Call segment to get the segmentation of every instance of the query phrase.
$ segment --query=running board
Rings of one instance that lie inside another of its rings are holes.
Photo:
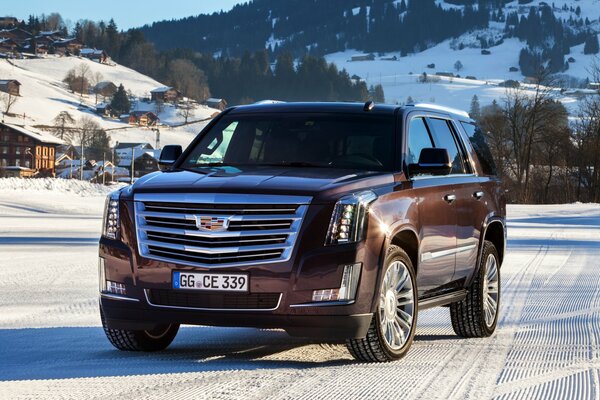
[[[454,292],[425,299],[419,301],[419,310],[422,310],[436,307],[445,305],[456,302],[462,301],[467,295],[468,291],[466,290],[462,290]]]

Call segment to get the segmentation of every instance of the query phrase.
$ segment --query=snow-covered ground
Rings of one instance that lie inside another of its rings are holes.
[[[79,68],[82,64],[89,67],[89,79],[98,75],[100,81],[111,81],[117,86],[121,84],[135,96],[149,99],[151,90],[165,85],[132,69],[116,64],[107,65],[77,57],[46,56],[46,58],[17,60],[0,59],[0,79],[16,79],[22,84],[20,92],[21,96],[10,111],[17,116],[5,116],[6,122],[28,126],[54,126],[53,119],[62,111],[67,111],[77,120],[85,116],[93,119],[109,132],[112,142],[148,142],[154,145],[156,140],[156,134],[152,129],[132,126],[126,123],[113,119],[101,117],[94,112],[96,101],[95,95],[82,96],[70,92],[62,81],[69,70]],[[159,116],[165,125],[160,127],[161,133],[161,144],[179,144],[185,147],[206,124],[208,119],[219,111],[203,106],[198,107],[188,121],[205,121],[199,123],[182,126],[184,120],[173,106],[165,105]],[[133,105],[136,110],[155,111],[155,103],[145,103],[140,101]],[[104,99],[98,98],[99,103]]]
[[[415,343],[407,358],[387,364],[363,364],[352,361],[344,346],[321,344],[290,338],[284,332],[234,328],[184,327],[168,351],[152,354],[121,353],[109,346],[100,327],[97,298],[97,238],[100,230],[104,188],[67,186],[51,192],[43,183],[30,188],[2,179],[0,193],[0,398],[120,398],[277,399],[371,399],[599,399],[600,387],[600,205],[509,206],[509,252],[502,270],[502,309],[498,331],[491,339],[459,339],[453,334],[447,308],[428,310],[420,315]]]

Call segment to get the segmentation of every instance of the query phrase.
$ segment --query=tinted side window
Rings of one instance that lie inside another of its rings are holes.
[[[406,159],[406,164],[417,164],[422,149],[434,147],[424,120],[421,118],[413,118],[410,123],[408,135],[409,135],[408,143],[408,147]]]
[[[497,170],[493,157],[484,135],[480,128],[474,124],[463,122],[461,124],[465,130],[475,151],[482,168],[484,174],[489,175],[497,175]]]
[[[453,134],[446,120],[434,118],[430,118],[429,121],[436,148],[443,148],[447,149],[453,165],[451,174],[461,174],[465,173],[465,169],[462,155],[458,147]]]

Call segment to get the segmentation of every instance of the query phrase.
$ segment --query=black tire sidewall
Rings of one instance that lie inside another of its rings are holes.
[[[494,245],[490,242],[485,242],[484,251],[482,255],[479,271],[478,287],[477,289],[480,294],[480,308],[482,311],[481,321],[482,327],[488,337],[495,332],[499,318],[501,301],[501,271],[498,253]],[[489,255],[493,255],[496,260],[498,279],[498,296],[497,307],[494,321],[492,325],[488,327],[486,321],[485,322],[484,305],[485,299],[483,295],[486,270],[486,265]]]

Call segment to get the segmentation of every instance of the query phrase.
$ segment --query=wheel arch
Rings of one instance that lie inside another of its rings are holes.
[[[415,274],[418,273],[419,265],[418,266],[419,254],[419,239],[417,234],[414,228],[406,226],[400,229],[393,234],[390,238],[388,245],[394,245],[399,247],[403,249],[407,254],[412,262]]]
[[[482,237],[480,248],[480,257],[483,246],[483,241],[489,241],[493,243],[498,253],[500,267],[502,264],[505,256],[506,242],[506,232],[505,228],[504,221],[500,219],[493,219],[487,223],[484,231]]]

